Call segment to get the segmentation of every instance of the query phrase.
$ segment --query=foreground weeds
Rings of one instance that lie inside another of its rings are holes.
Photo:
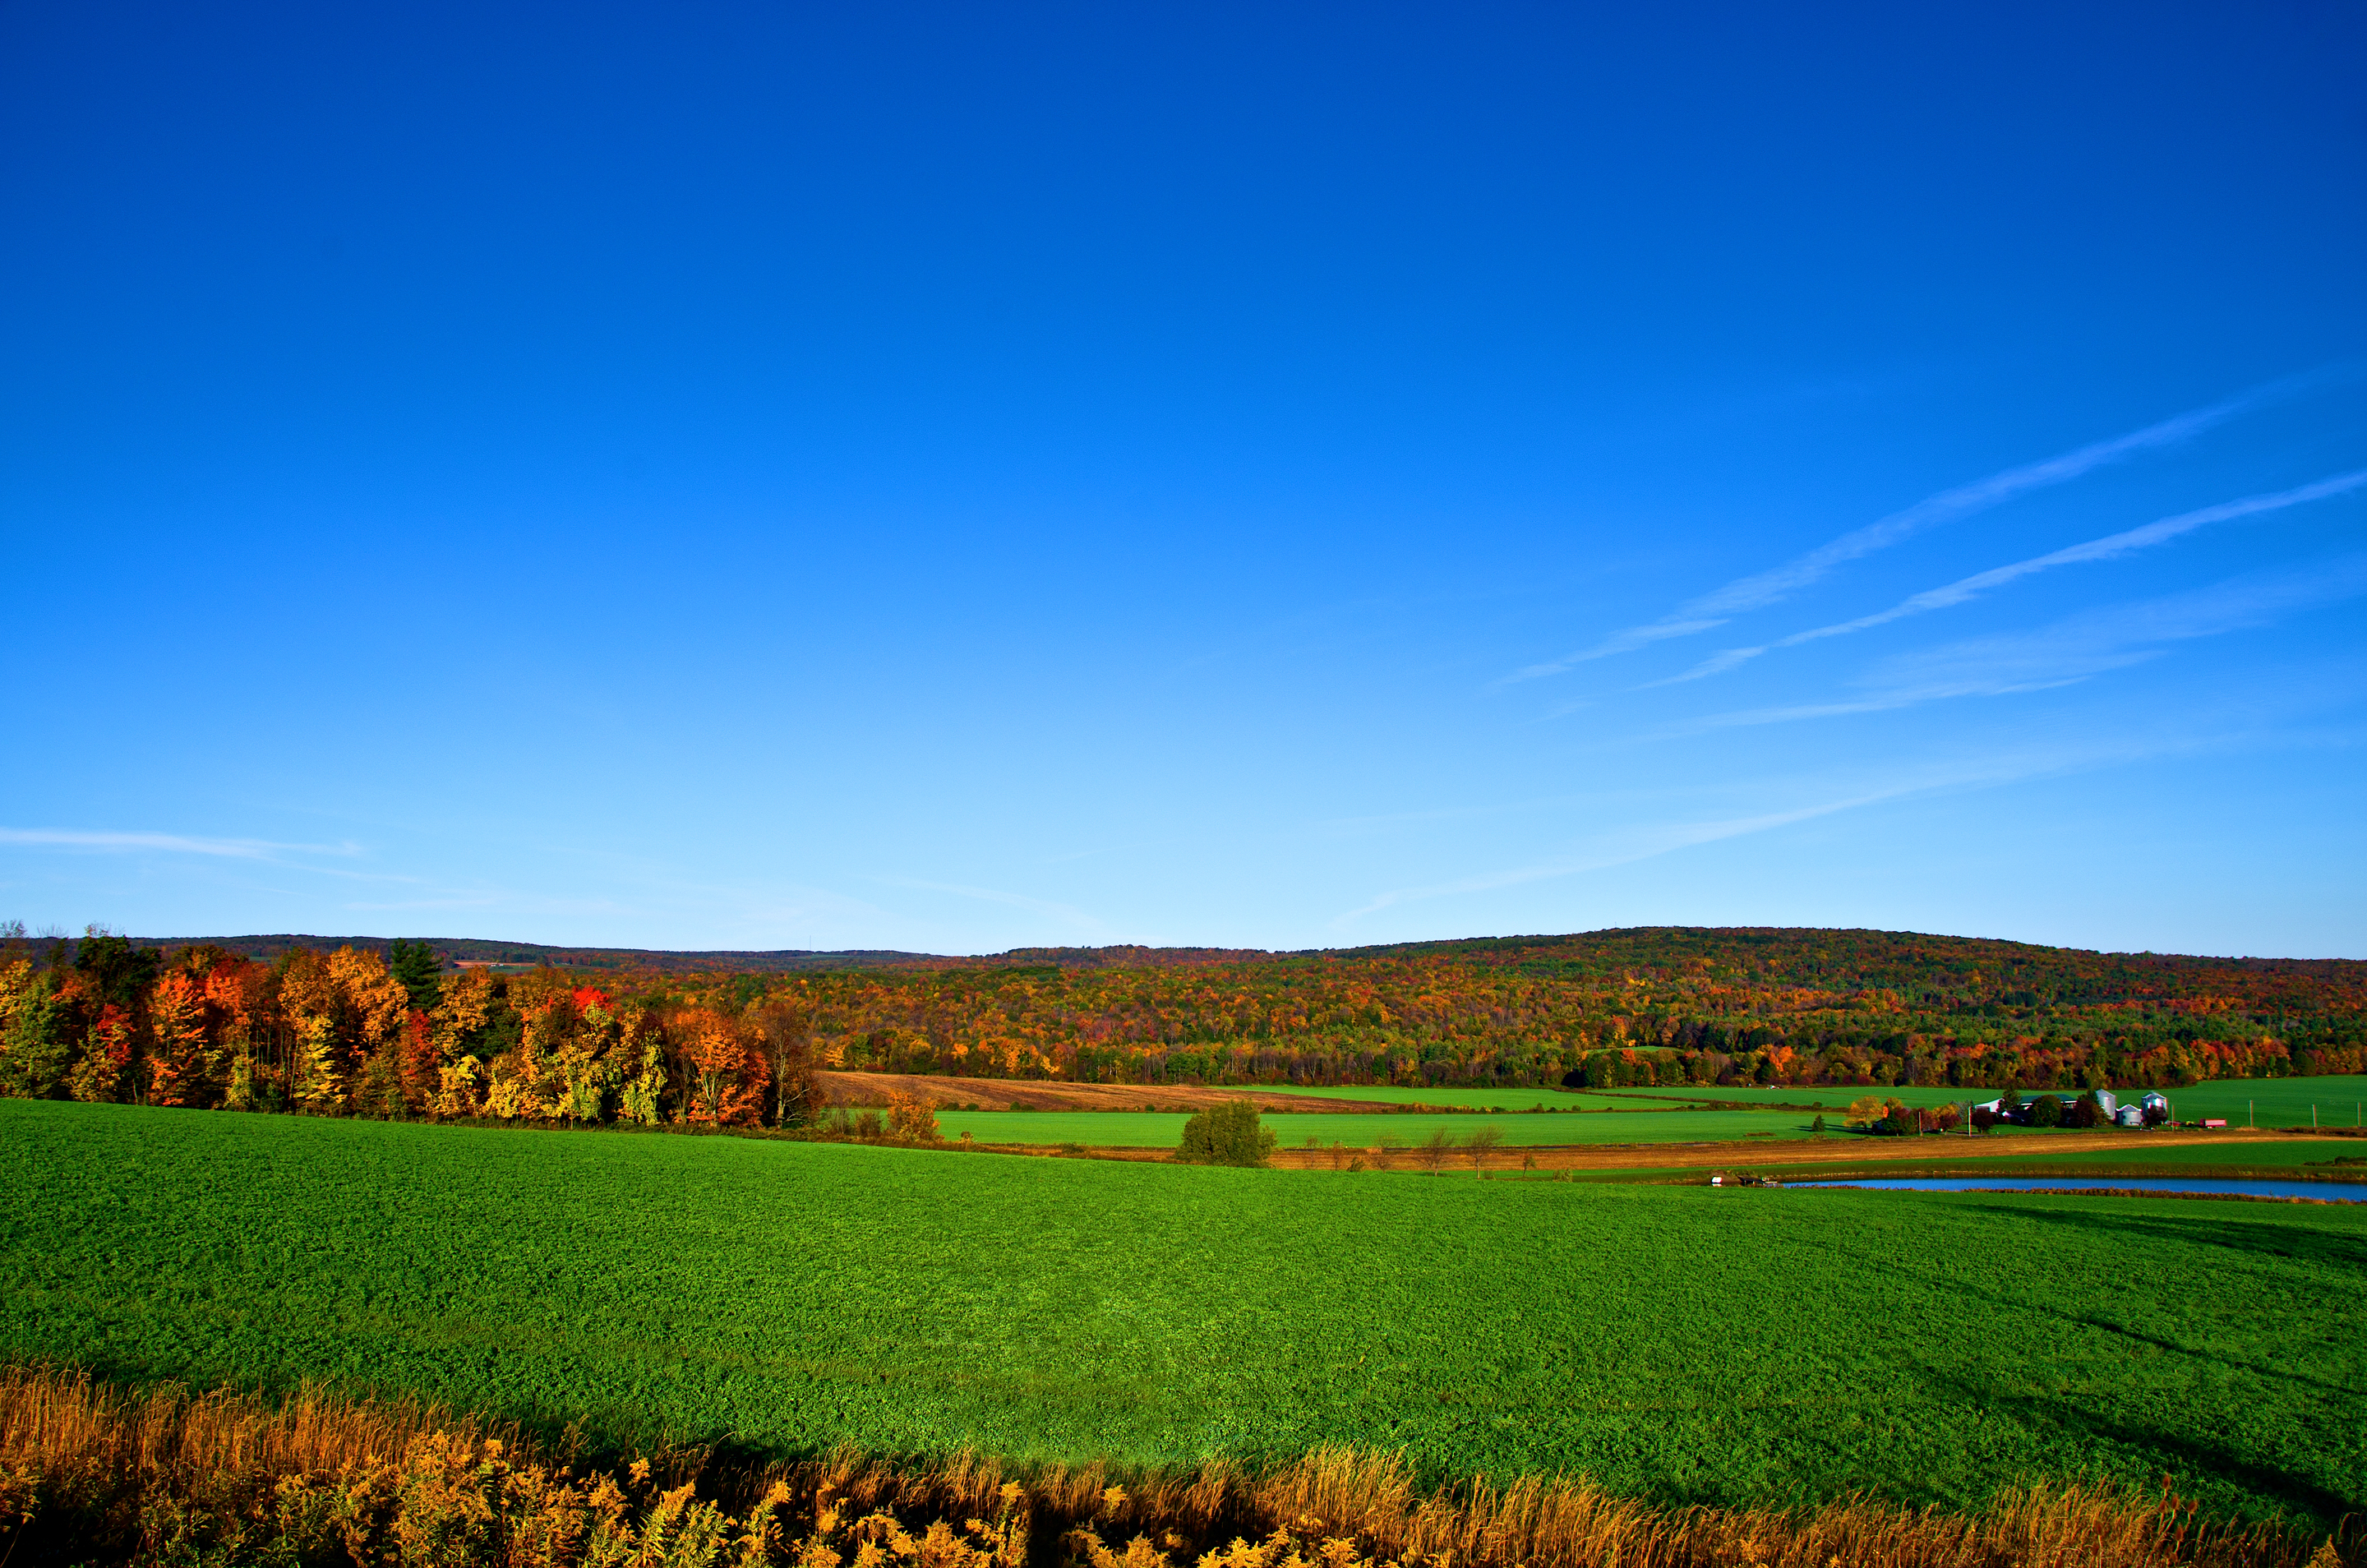
[[[279,1401],[232,1393],[116,1389],[74,1373],[21,1368],[0,1371],[0,1563],[350,1566],[360,1568],[2340,1568],[2361,1558],[2273,1529],[2214,1527],[2180,1499],[2100,1485],[2041,1485],[2008,1492],[1977,1515],[1908,1510],[1860,1497],[1793,1511],[1655,1506],[1556,1478],[1421,1490],[1398,1457],[1330,1447],[1261,1473],[1211,1462],[1192,1472],[1116,1478],[1100,1467],[1012,1466],[969,1455],[926,1465],[882,1463],[851,1453],[786,1466],[735,1463],[685,1449],[611,1463],[431,1406],[305,1393]]]

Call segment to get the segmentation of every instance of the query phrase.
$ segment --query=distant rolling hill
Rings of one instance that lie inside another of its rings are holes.
[[[431,937],[421,939],[450,964],[549,964],[579,969],[675,972],[781,973],[871,968],[935,960],[933,955],[889,951],[860,950],[828,952],[804,950],[682,952],[551,945],[482,939]],[[135,946],[166,950],[212,944],[250,958],[269,961],[299,947],[329,952],[345,945],[385,954],[393,938],[379,936],[334,936],[281,933],[232,936],[130,938]]]

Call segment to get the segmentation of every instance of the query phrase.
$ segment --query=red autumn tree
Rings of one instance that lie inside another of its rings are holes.
[[[134,1021],[125,1009],[113,1002],[103,1003],[87,1036],[82,1057],[68,1073],[68,1090],[74,1100],[94,1102],[121,1101],[131,1090],[130,1075],[135,1045]]]
[[[426,1013],[415,1009],[410,1010],[402,1024],[400,1048],[402,1095],[413,1114],[428,1112],[435,1104],[441,1087],[442,1057],[434,1034],[432,1019]]]

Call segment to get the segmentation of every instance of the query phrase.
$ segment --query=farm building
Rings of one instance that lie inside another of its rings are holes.
[[[2011,1113],[2007,1111],[2001,1097],[1974,1106],[1975,1111],[1986,1110],[2001,1120],[2023,1122],[2028,1121],[2030,1105],[2047,1095],[2043,1093],[2024,1096]],[[2054,1094],[2054,1098],[2058,1100],[2067,1117],[2079,1097],[2075,1094]],[[2100,1091],[2098,1098],[2107,1110],[2108,1117],[2112,1112],[2112,1100],[2108,1092]]]
[[[2134,1103],[2123,1105],[2114,1092],[2106,1089],[2091,1091],[2107,1125],[2145,1126],[2148,1113],[2158,1111],[2156,1121],[2169,1119],[2169,1100],[2157,1091],[2146,1091]],[[1973,1106],[1974,1111],[1986,1110],[1998,1118],[2021,1122],[2028,1122],[2030,1105],[2047,1093],[2059,1100],[2067,1122],[2083,1092],[2044,1091],[2023,1098],[2017,1111],[2009,1117],[2001,1097]]]

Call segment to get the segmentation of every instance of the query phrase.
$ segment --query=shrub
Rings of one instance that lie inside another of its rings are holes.
[[[920,1143],[935,1143],[943,1140],[934,1108],[925,1101],[912,1098],[897,1097],[890,1100],[889,1118],[891,1135],[898,1140]]]
[[[2027,1112],[2027,1124],[2037,1128],[2053,1128],[2060,1125],[2064,1119],[2064,1109],[2060,1098],[2053,1094],[2039,1094],[2029,1102]]]
[[[1251,1167],[1266,1167],[1277,1142],[1274,1134],[1263,1126],[1255,1102],[1246,1100],[1228,1101],[1195,1114],[1185,1123],[1176,1158],[1180,1163]]]

